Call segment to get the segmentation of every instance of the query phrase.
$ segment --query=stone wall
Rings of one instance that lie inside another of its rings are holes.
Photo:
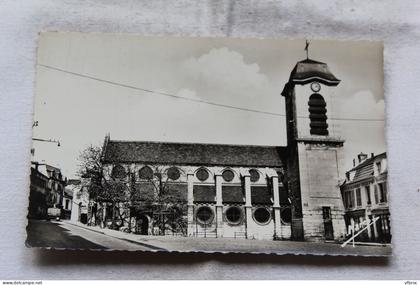
[[[176,166],[179,170],[181,175],[176,181],[168,180],[172,183],[178,183],[187,184],[185,188],[188,207],[187,213],[188,227],[187,236],[210,237],[243,238],[270,240],[275,238],[290,239],[291,235],[290,224],[281,222],[279,191],[279,187],[283,187],[282,181],[278,180],[278,172],[282,173],[284,169],[277,169],[266,167],[252,168],[258,172],[259,178],[251,182],[249,172],[251,168],[237,167],[203,166]],[[165,165],[148,165],[132,164],[118,164],[125,169],[127,177],[119,178],[120,182],[125,183],[128,187],[132,181],[128,177],[129,172],[137,183],[142,180],[139,175],[139,171],[145,166],[149,166],[153,169],[158,169],[163,176],[163,182],[167,179],[166,171],[173,166]],[[208,223],[198,222],[196,214],[199,207],[209,207],[213,214],[213,219]],[[260,207],[265,207],[270,213],[270,219],[265,223],[256,222],[253,212]],[[227,220],[226,211],[233,206],[241,209],[241,217],[239,222],[233,223]],[[226,201],[225,198],[236,199],[232,193],[225,195],[229,187],[236,191],[243,191],[238,201]],[[223,173],[227,168],[235,174],[230,182],[223,179]],[[204,181],[199,179],[196,174],[201,169],[205,169],[209,175]],[[106,176],[110,178],[114,165],[106,165]],[[202,194],[204,187],[210,187],[207,189],[214,191],[208,195]],[[264,202],[256,201],[263,196],[269,199]],[[254,191],[261,191],[265,191],[259,195]],[[197,189],[196,185],[203,189]]]
[[[303,142],[298,143],[299,155],[300,186],[302,199],[303,226],[305,239],[312,240],[325,239],[325,233],[323,211],[323,207],[329,207],[331,211],[331,217],[334,235],[334,240],[343,236],[345,232],[344,217],[344,209],[339,188],[340,176],[339,178],[340,168],[340,164],[343,156],[341,146],[323,143]]]

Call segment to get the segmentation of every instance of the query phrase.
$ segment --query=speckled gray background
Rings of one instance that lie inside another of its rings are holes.
[[[0,279],[148,279],[159,278],[182,279],[201,278],[224,279],[228,278],[245,279],[330,279],[355,278],[420,279],[420,194],[417,190],[420,186],[420,78],[420,1],[203,1],[125,0],[103,1],[97,0],[75,1],[38,0],[24,1],[2,0],[0,4],[0,221]],[[374,258],[209,254],[167,254],[111,252],[53,252],[24,248],[29,167],[33,102],[34,72],[37,32],[47,31],[117,32],[136,33],[147,35],[172,35],[238,37],[363,39],[383,40],[385,47],[385,91],[387,114],[387,136],[390,179],[390,189],[393,230],[394,256],[388,259]]]

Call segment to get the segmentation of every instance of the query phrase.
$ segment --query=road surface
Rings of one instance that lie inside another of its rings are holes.
[[[156,236],[134,235],[107,229],[92,228],[81,225],[77,225],[65,222],[30,220],[28,227],[28,237],[27,242],[28,246],[37,247],[44,247],[60,249],[125,250],[133,251],[137,250],[144,251],[156,250],[167,251],[178,251],[229,252],[252,252],[286,254],[306,254],[323,255],[327,254],[340,255],[346,255],[383,256],[390,255],[392,251],[390,246],[359,246],[353,247],[349,245],[343,248],[338,243],[310,242],[288,241],[261,241],[248,239],[214,238],[177,237],[167,236]]]
[[[59,249],[83,249],[104,250],[108,249],[129,250],[155,250],[156,248],[143,243],[118,238],[106,235],[87,229],[66,223],[53,221],[35,220],[29,220],[27,231],[27,245],[31,247],[45,247]]]

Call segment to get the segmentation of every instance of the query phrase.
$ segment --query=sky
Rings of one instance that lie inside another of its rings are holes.
[[[66,177],[75,178],[77,169],[79,153],[89,145],[102,146],[106,133],[116,140],[126,140],[286,146],[286,132],[284,98],[280,94],[295,64],[306,57],[304,40],[208,38],[148,37],[126,34],[50,33],[40,33],[38,48],[34,120],[39,122],[33,129],[33,138],[60,140],[60,147],[52,143],[33,141],[35,152],[33,160],[50,164],[60,168]],[[340,118],[377,119],[381,121],[340,121],[341,135],[344,140],[345,169],[351,169],[353,159],[360,152],[378,154],[385,151],[385,122],[383,82],[383,48],[380,42],[356,41],[324,41],[310,40],[309,58],[327,63],[330,69],[341,81],[336,90]],[[273,113],[282,115],[253,112],[201,103],[196,100]],[[186,100],[138,89],[146,89],[190,99]]]

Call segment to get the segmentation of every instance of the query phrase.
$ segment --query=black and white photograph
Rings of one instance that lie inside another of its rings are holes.
[[[28,198],[27,246],[54,249],[246,253],[376,256],[392,256],[392,228],[389,197],[387,157],[385,137],[385,108],[382,42],[304,39],[268,39],[184,37],[150,37],[133,34],[44,32],[38,38],[32,141]]]

